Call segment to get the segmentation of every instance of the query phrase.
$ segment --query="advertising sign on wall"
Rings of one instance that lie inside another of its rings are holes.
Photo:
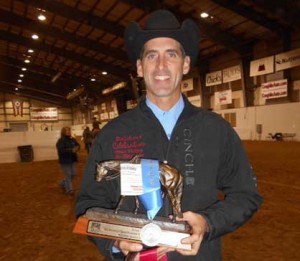
[[[182,81],[181,86],[181,91],[184,92],[193,90],[193,78],[192,78]]]
[[[241,69],[239,65],[235,66],[234,66],[224,69],[223,70],[223,74],[222,72],[223,78],[223,83],[231,82],[237,80],[241,79]]]
[[[197,96],[192,96],[188,97],[188,99],[194,106],[201,107],[201,96],[199,95],[195,95]]]
[[[288,84],[287,79],[283,79],[283,80],[274,81],[265,83],[263,83],[261,88],[262,90],[262,98],[267,99],[272,99],[282,97],[286,97],[287,95],[287,90]]]
[[[219,105],[230,104],[232,103],[232,91],[230,90],[224,90],[226,91],[216,92],[214,93],[215,101],[215,105]]]
[[[23,117],[23,101],[21,100],[14,100],[12,101],[14,116],[21,115],[19,116]]]
[[[212,86],[222,84],[222,71],[220,70],[221,71],[217,71],[210,73],[206,74],[206,86]]]
[[[299,66],[300,66],[300,48],[293,50],[283,53],[281,53],[275,56],[275,70],[278,71],[294,67]]]
[[[33,121],[57,121],[58,119],[58,111],[56,107],[31,107],[30,110],[30,119]]]
[[[272,73],[274,72],[274,56],[270,56],[268,57],[262,58],[257,60],[251,61],[250,66],[250,75],[251,77],[256,76]]]

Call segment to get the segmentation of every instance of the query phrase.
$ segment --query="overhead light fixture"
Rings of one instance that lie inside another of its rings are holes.
[[[28,53],[33,53],[35,51],[32,49],[28,49]]]
[[[25,59],[24,62],[26,63],[30,63],[30,60],[29,59]]]
[[[17,86],[15,89],[15,91],[18,91],[19,90]]]
[[[111,87],[107,88],[102,91],[102,94],[107,94],[115,91],[126,87],[126,82],[121,82]]]
[[[93,82],[97,80],[95,78],[91,78],[90,81],[94,81]]]
[[[108,74],[105,70],[104,72],[103,70],[102,75],[107,75]]]
[[[43,21],[47,20],[46,19],[46,16],[42,13],[41,12],[38,16],[38,20]]]
[[[20,70],[25,71],[28,69],[24,67]]]
[[[18,79],[18,82],[21,83],[23,81],[20,79]]]
[[[38,12],[39,12],[37,18],[39,19],[37,20],[44,21],[46,20],[46,15],[45,17],[46,10],[39,8],[37,8]]]
[[[19,77],[22,77],[20,78],[24,77],[24,74],[20,74]]]
[[[32,37],[32,39],[36,40],[40,37],[36,34],[33,34]]]
[[[202,12],[200,15],[201,18],[205,18],[209,17],[209,14],[205,12]]]

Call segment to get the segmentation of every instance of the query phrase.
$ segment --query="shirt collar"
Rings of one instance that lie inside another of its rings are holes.
[[[184,101],[182,95],[180,95],[180,97],[176,104],[168,111],[165,111],[161,109],[147,98],[147,95],[146,98],[146,102],[147,106],[151,109],[155,116],[158,118],[162,115],[166,114],[167,113],[174,116],[172,118],[176,119],[176,122],[184,108]]]

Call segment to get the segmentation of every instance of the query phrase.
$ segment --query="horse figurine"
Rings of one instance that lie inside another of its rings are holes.
[[[173,220],[175,223],[176,216],[183,217],[181,210],[181,201],[183,186],[183,179],[179,171],[165,163],[159,161],[159,173],[160,181],[162,185],[170,200],[173,210]],[[105,161],[97,164],[96,171],[96,181],[100,182],[103,179],[108,180],[112,180],[120,176],[120,165],[122,161],[113,160],[109,161]],[[127,162],[134,164],[138,164],[142,161],[137,155]],[[126,196],[121,195],[119,201],[115,210],[116,215],[117,214],[125,197]],[[137,214],[139,206],[139,202],[136,196],[135,198],[136,206],[134,213]]]

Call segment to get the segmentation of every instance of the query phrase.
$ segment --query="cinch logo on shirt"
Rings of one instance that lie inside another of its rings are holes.
[[[183,130],[184,142],[184,162],[185,166],[184,177],[185,184],[193,186],[195,184],[194,169],[194,155],[191,137],[192,135],[192,133],[190,129],[185,129]]]

